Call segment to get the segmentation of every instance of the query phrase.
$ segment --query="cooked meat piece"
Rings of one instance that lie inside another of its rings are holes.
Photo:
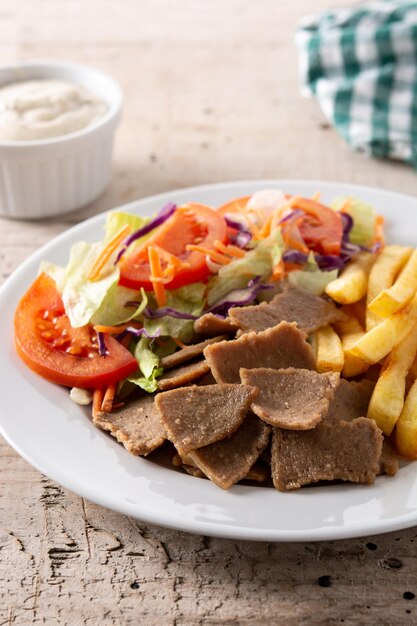
[[[258,482],[264,482],[270,478],[271,473],[269,465],[268,465],[261,461],[256,461],[242,480],[248,480]],[[177,453],[173,460],[173,465],[176,467],[182,467],[186,472],[195,477],[202,478],[208,478],[195,464],[191,457],[192,453],[186,454],[181,458]],[[212,444],[206,448],[209,448],[218,444]],[[226,441],[226,439],[219,443]],[[230,436],[234,438],[234,435]],[[199,450],[205,450],[203,448]]]
[[[286,429],[303,430],[314,428],[328,411],[329,403],[333,397],[339,381],[339,373],[319,373],[311,370],[290,368],[277,370],[266,368],[248,369],[240,368],[240,376],[243,383],[259,388],[259,395],[251,407],[252,411],[264,421],[274,426]]]
[[[282,491],[290,490],[321,481],[331,481],[338,480],[372,484],[379,471],[379,463],[383,441],[382,433],[374,421],[363,417],[360,417],[350,422],[338,421],[320,423],[316,428],[306,431],[293,431],[281,429],[273,429],[271,459],[272,479],[276,488]]]
[[[194,324],[194,329],[197,334],[209,337],[226,334],[235,333],[239,328],[231,322],[229,318],[224,319],[215,315],[212,313],[206,313],[196,320]]]
[[[285,279],[273,283],[272,288],[262,289],[258,294],[257,298],[259,302],[269,302],[278,294],[282,293],[287,286],[289,282]]]
[[[230,320],[244,330],[262,331],[275,326],[281,321],[296,322],[300,329],[309,334],[322,327],[337,321],[345,320],[346,315],[332,303],[320,297],[313,295],[290,284],[282,293],[277,295],[269,302],[251,306],[230,308],[229,312]]]
[[[246,333],[238,339],[219,342],[204,349],[204,354],[213,375],[219,383],[236,383],[240,382],[239,370],[241,367],[249,369],[261,367],[267,367],[275,369],[291,367],[315,370],[315,359],[311,347],[306,341],[306,335],[293,324],[282,322],[277,326],[259,333],[253,332]]]
[[[110,432],[117,440],[123,444],[128,451],[135,455],[141,455],[146,456],[161,445],[166,439],[166,431],[160,419],[159,414],[155,406],[154,396],[146,395],[138,398],[132,401],[127,405],[115,410],[110,413],[98,413],[93,419],[93,423],[101,428]]]
[[[333,399],[330,403],[329,409],[327,414],[324,418],[324,422],[341,421],[339,420],[350,421],[362,416],[366,416],[370,400],[375,384],[374,382],[365,379],[358,382],[341,379],[337,388]],[[395,452],[392,448],[388,441],[384,440],[381,456],[379,460],[380,467],[379,474],[395,475],[398,470],[398,459]]]
[[[203,360],[197,362],[181,366],[177,368],[170,370],[165,374],[162,375],[158,380],[158,388],[163,391],[183,386],[195,381],[208,373],[210,369],[207,363]]]
[[[180,466],[190,475],[197,478],[206,478],[205,474],[198,468],[192,465],[184,464]]]
[[[208,373],[201,378],[196,381],[196,384],[199,386],[211,385],[216,383],[216,381],[211,373],[211,371],[208,372]]]
[[[222,440],[194,451],[189,456],[197,467],[211,480],[222,489],[226,489],[246,477],[251,468],[261,453],[267,446],[269,439],[270,428],[250,413],[238,430],[230,436]]]
[[[379,460],[380,467],[379,474],[387,474],[393,476],[398,472],[399,466],[398,458],[394,450],[388,442],[387,440],[384,440],[381,456]]]
[[[359,382],[351,381],[345,379],[341,379],[333,398],[330,404],[328,412],[326,416],[326,421],[333,420],[339,420],[350,421],[358,417],[366,416],[371,396],[373,391],[374,385],[371,381],[365,380]]]
[[[181,456],[189,452],[220,440],[234,433],[242,423],[246,416],[248,410],[258,393],[257,389],[243,385],[215,385],[193,386],[176,389],[158,394],[155,403],[167,432],[168,439],[174,444]]]
[[[256,462],[249,471],[243,480],[248,480],[257,482],[261,483],[267,481],[270,477],[270,467],[261,462]]]
[[[226,337],[222,335],[204,341],[196,344],[191,344],[184,348],[182,348],[176,352],[160,359],[160,366],[164,368],[164,370],[170,369],[179,365],[187,361],[189,361],[201,355],[206,347],[214,343],[225,339]]]

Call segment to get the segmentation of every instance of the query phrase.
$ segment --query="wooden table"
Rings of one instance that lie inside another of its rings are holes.
[[[298,91],[293,32],[303,13],[333,6],[333,1],[243,0],[136,0],[0,0],[0,48],[2,61],[38,58],[60,58],[92,64],[112,74],[122,85],[125,95],[124,119],[117,136],[113,177],[107,192],[91,206],[75,214],[45,222],[0,221],[0,276],[3,280],[38,247],[81,219],[125,202],[157,192],[195,184],[247,178],[306,178],[345,181],[416,193],[416,174],[407,166],[373,160],[352,152],[324,120],[315,102],[303,100]],[[1,446],[0,501],[0,625],[40,624],[81,626],[106,625],[283,624],[288,625],[345,624],[416,624],[417,611],[417,529],[361,539],[315,543],[281,544],[230,541],[190,535],[143,524],[85,501],[36,472],[3,442]]]

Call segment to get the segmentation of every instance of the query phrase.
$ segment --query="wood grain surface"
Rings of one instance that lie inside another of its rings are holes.
[[[315,102],[300,98],[297,82],[297,62],[292,35],[301,16],[308,11],[326,9],[335,3],[322,0],[175,0],[0,0],[0,53],[2,62],[36,58],[59,58],[92,64],[112,74],[121,83],[125,96],[124,118],[116,140],[113,177],[107,192],[95,203],[79,212],[52,221],[20,222],[0,220],[0,276],[3,280],[38,247],[83,218],[136,198],[173,188],[218,181],[265,177],[339,180],[416,193],[417,176],[408,166],[373,160],[352,152],[324,120]],[[385,535],[343,541],[288,544],[257,543],[200,537],[150,526],[91,504],[42,476],[1,441],[0,478],[0,625],[46,624],[50,626],[248,624],[322,625],[327,624],[411,625],[417,623],[417,528]]]

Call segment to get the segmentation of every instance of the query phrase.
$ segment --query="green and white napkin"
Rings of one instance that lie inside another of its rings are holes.
[[[303,95],[315,95],[325,115],[349,144],[354,148],[376,157],[384,157],[401,160],[413,164],[417,169],[417,3],[403,0],[381,0],[358,5],[354,8],[338,9],[320,14],[308,16],[302,22],[296,34],[296,42],[299,54]]]

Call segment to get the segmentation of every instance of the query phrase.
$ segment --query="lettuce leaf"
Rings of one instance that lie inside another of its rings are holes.
[[[148,298],[146,292],[141,288],[140,292],[114,283],[107,292],[99,308],[93,315],[91,319],[91,323],[109,326],[115,326],[129,321],[139,317],[148,303]],[[139,302],[138,307],[126,307],[127,302]]]
[[[62,290],[65,276],[65,267],[60,266],[56,264],[43,260],[42,260],[39,267],[38,275],[44,273],[51,277],[54,281],[56,285],[58,292],[62,294]]]
[[[275,229],[270,236],[260,241],[255,248],[246,254],[244,258],[235,260],[221,268],[216,276],[209,279],[208,284],[207,300],[209,306],[219,300],[229,292],[246,287],[250,279],[260,276],[263,280],[271,275],[273,267],[280,261],[283,250],[283,245],[281,232],[279,229]]]
[[[338,270],[324,271],[319,268],[315,260],[313,252],[310,254],[307,262],[302,270],[290,272],[288,275],[289,282],[298,287],[318,296],[323,294],[326,286],[338,277]]]
[[[372,245],[374,234],[374,230],[376,214],[375,209],[370,205],[356,198],[350,198],[350,203],[346,210],[350,214],[353,219],[353,226],[349,236],[349,242],[367,247]],[[334,199],[331,207],[338,211],[348,199],[346,196],[344,197],[339,197]]]
[[[103,243],[96,243],[78,242],[71,247],[69,262],[65,268],[51,264],[43,264],[40,268],[54,279],[63,301],[66,313],[73,328],[81,327],[89,323],[102,304],[109,290],[119,282],[119,269],[112,264],[107,266],[101,278],[95,281],[89,281],[88,276],[93,264],[103,248]]]
[[[105,232],[105,236],[104,240],[106,244],[113,237],[126,225],[130,225],[130,232],[132,233],[141,228],[151,219],[147,217],[143,217],[128,213],[117,211],[112,211],[107,214],[104,228]],[[143,238],[133,243],[129,249],[129,253],[139,242],[142,243],[145,238]]]
[[[139,371],[134,375],[129,377],[128,381],[138,386],[149,393],[152,393],[157,390],[158,384],[156,379],[162,374],[163,369],[159,367],[159,358],[153,351],[151,345],[151,340],[145,337],[141,337],[136,345],[133,353],[139,365]]]
[[[197,282],[171,291],[167,291],[167,306],[175,309],[181,312],[189,313],[198,317],[202,312],[204,307],[204,299],[206,288],[203,282]],[[161,336],[165,336],[174,337],[186,343],[190,341],[193,335],[194,321],[178,319],[168,316],[157,319],[144,319],[144,327],[150,334],[154,334],[159,331]]]

